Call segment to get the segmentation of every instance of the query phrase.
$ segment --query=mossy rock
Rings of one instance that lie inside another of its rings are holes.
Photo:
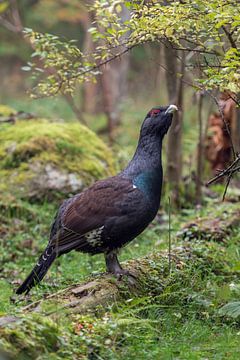
[[[37,200],[47,200],[61,197],[64,194],[73,194],[80,191],[85,187],[97,180],[114,174],[114,170],[112,154],[109,148],[90,130],[86,127],[77,123],[68,123],[50,122],[45,119],[36,119],[32,120],[18,120],[15,125],[6,124],[0,125],[0,195],[7,192],[24,199]]]

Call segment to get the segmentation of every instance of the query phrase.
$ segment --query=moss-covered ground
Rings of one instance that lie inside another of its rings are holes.
[[[20,322],[10,324],[0,330],[0,345],[16,359],[184,359],[239,359],[240,319],[240,261],[239,244],[240,240],[238,228],[234,228],[219,242],[207,237],[196,235],[196,227],[183,232],[185,239],[176,235],[183,223],[192,222],[198,218],[231,218],[231,214],[238,209],[238,204],[211,202],[202,210],[188,210],[180,214],[172,214],[172,235],[173,247],[181,246],[191,239],[190,245],[196,256],[192,261],[188,260],[180,272],[181,267],[173,267],[170,277],[166,272],[167,285],[162,292],[161,281],[156,272],[152,279],[152,290],[143,296],[133,297],[87,315],[69,315],[60,309],[51,316],[40,314],[22,314],[21,308],[31,302],[41,299],[44,295],[54,293],[73,283],[78,283],[88,278],[90,274],[98,274],[104,271],[104,264],[102,256],[91,257],[74,252],[62,257],[52,268],[40,286],[34,289],[30,299],[18,300],[12,292],[31,269],[40,251],[45,245],[50,221],[55,211],[55,206],[47,204],[34,205],[11,198],[8,205],[1,203],[1,238],[3,243],[0,261],[1,286],[0,301],[0,312],[2,316],[12,315],[21,317]],[[167,216],[163,211],[149,229],[122,251],[121,257],[122,261],[143,256],[149,253],[167,249],[169,236]],[[157,269],[160,264],[156,263],[151,265]]]

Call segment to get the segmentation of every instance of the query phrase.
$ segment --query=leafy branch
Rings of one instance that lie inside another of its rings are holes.
[[[131,2],[120,0],[109,0],[105,2],[96,0],[91,10],[95,15],[95,21],[89,31],[96,44],[96,51],[91,54],[83,54],[73,41],[67,41],[50,34],[40,34],[29,29],[25,30],[26,35],[34,45],[35,51],[32,57],[39,56],[44,63],[44,67],[40,69],[36,66],[34,61],[28,64],[28,70],[33,70],[35,75],[39,80],[34,96],[52,96],[60,92],[72,94],[77,83],[88,81],[94,81],[101,71],[101,67],[129,52],[134,47],[148,43],[156,43],[160,42],[180,52],[180,50],[191,54],[186,65],[193,70],[198,66],[202,71],[202,77],[194,81],[202,87],[209,90],[215,89],[228,90],[235,93],[239,93],[239,80],[240,76],[239,65],[240,54],[239,43],[240,32],[239,5],[237,1],[214,0],[210,2],[206,0],[197,1],[187,0],[183,2],[169,2],[167,5],[156,1],[144,3],[136,1]],[[131,13],[130,19],[123,22],[119,16],[124,6],[128,7]]]

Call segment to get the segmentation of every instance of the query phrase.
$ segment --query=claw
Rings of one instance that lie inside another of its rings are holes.
[[[137,277],[129,271],[127,270],[122,269],[122,271],[120,272],[115,273],[114,275],[116,276],[118,281],[121,281],[122,280],[124,276],[126,276],[130,285],[135,285],[137,281]]]

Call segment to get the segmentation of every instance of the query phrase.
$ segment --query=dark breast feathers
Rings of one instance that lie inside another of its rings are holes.
[[[53,248],[60,255],[68,252],[74,249],[78,251],[86,252],[93,254],[109,251],[122,246],[130,241],[145,229],[155,216],[158,209],[158,204],[152,204],[140,189],[135,187],[129,179],[118,176],[97,182],[86,190],[70,199],[66,200],[60,208],[53,223],[50,235],[49,247]]]

